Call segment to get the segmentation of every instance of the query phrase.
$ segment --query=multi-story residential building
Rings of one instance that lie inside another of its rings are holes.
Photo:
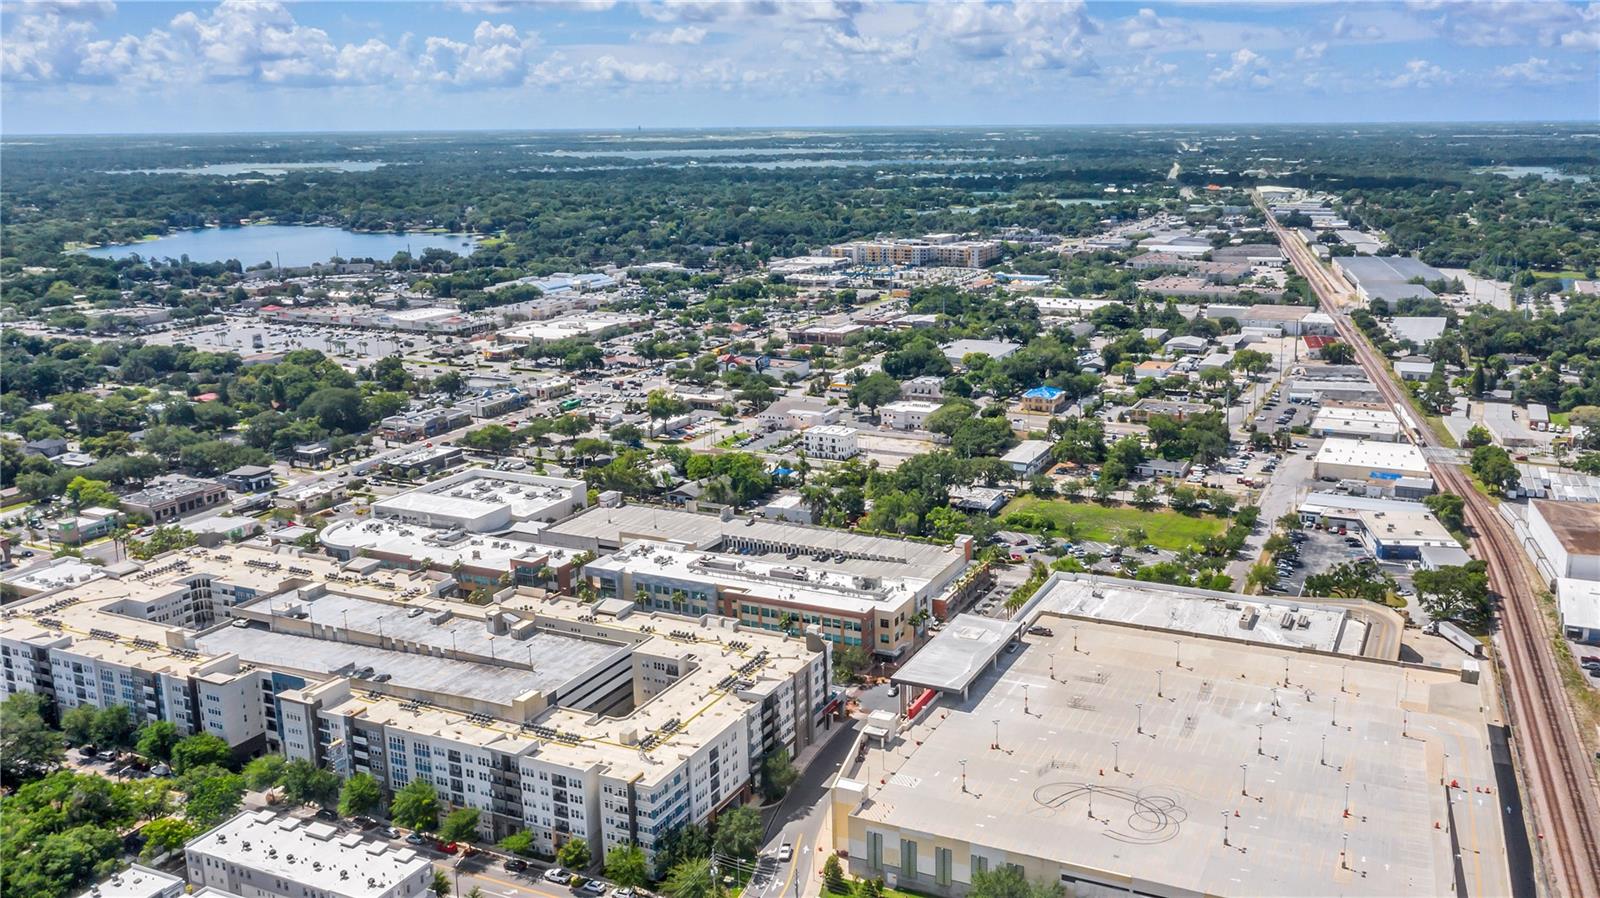
[[[0,641],[5,691],[43,694],[63,710],[80,705],[130,707],[137,721],[170,720],[184,733],[212,732],[244,756],[272,750],[344,773],[369,772],[391,789],[425,776],[452,806],[480,808],[486,836],[530,828],[547,852],[569,837],[583,837],[599,849],[636,840],[648,850],[677,825],[702,821],[752,792],[764,755],[782,749],[796,755],[814,740],[838,704],[830,673],[830,644],[815,631],[793,637],[711,614],[698,619],[666,616],[621,599],[590,605],[502,586],[490,607],[447,601],[438,596],[455,581],[435,573],[342,565],[324,557],[282,556],[255,542],[217,550],[192,548],[11,605]]]
[[[853,428],[840,425],[823,425],[810,428],[803,432],[803,446],[808,457],[830,460],[843,460],[854,456],[859,453],[857,431]]]
[[[832,246],[829,251],[832,257],[849,259],[853,265],[876,265],[921,266],[932,265],[979,268],[998,260],[1003,253],[1003,245],[999,241],[977,240],[963,240],[953,234],[930,234],[921,238],[868,240],[845,243]]]
[[[880,407],[880,420],[885,426],[897,430],[921,430],[928,417],[942,407],[941,403],[917,400],[899,400]]]
[[[271,809],[242,812],[190,841],[185,848],[188,880],[198,888],[220,889],[235,895],[259,898],[415,898],[431,893],[433,865],[429,858],[410,848],[347,833],[327,823],[280,815]]]

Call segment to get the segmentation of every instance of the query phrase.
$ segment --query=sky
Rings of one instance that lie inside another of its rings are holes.
[[[1409,2],[1083,2],[1076,0],[881,2],[877,0],[545,0],[541,2],[292,2],[229,0],[221,2],[0,1],[0,133],[159,133],[303,131],[717,127],[1574,120],[1600,122],[1600,3],[1413,0]]]

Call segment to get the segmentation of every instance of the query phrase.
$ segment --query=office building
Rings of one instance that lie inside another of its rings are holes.
[[[1047,469],[1052,463],[1052,453],[1054,444],[1045,440],[1024,440],[1001,456],[1000,460],[1011,468],[1012,472],[1019,477],[1031,477]]]
[[[133,863],[130,867],[119,871],[80,894],[77,898],[178,898],[186,893],[186,883],[182,877]]]
[[[942,403],[917,400],[900,400],[882,406],[879,410],[880,421],[886,427],[897,430],[921,430],[928,417],[942,407]]]
[[[224,485],[236,492],[249,493],[271,489],[276,481],[271,467],[254,465],[243,465],[228,472],[219,478]]]
[[[1310,433],[1315,436],[1348,439],[1365,439],[1380,442],[1396,442],[1402,439],[1402,429],[1398,418],[1391,410],[1328,406],[1318,409],[1310,426]]]

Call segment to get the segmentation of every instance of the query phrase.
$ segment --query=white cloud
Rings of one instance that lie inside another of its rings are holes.
[[[1345,41],[1358,42],[1369,42],[1381,40],[1385,37],[1385,32],[1376,25],[1355,23],[1350,21],[1348,15],[1341,15],[1333,24],[1329,31],[1334,38]]]
[[[1409,60],[1401,72],[1384,82],[1388,87],[1403,89],[1428,89],[1452,83],[1456,79],[1454,74],[1425,59]]]
[[[1210,83],[1217,86],[1244,87],[1259,89],[1270,87],[1274,82],[1270,69],[1270,62],[1264,57],[1247,48],[1240,48],[1229,57],[1230,65],[1225,68],[1213,69],[1209,79]]]
[[[1523,62],[1500,66],[1494,70],[1494,74],[1505,83],[1520,85],[1549,85],[1579,81],[1587,77],[1580,67],[1556,64],[1544,57],[1531,56]]]
[[[675,46],[698,45],[703,42],[708,33],[705,28],[697,26],[678,26],[669,31],[650,32],[644,39],[651,43]]]
[[[1099,67],[1089,48],[1089,40],[1099,30],[1080,0],[1016,0],[1009,4],[958,2],[927,8],[937,34],[962,56],[975,60],[1008,58],[1029,69],[1059,69],[1075,75],[1094,74]]]
[[[1472,0],[1472,2],[1428,2],[1407,4],[1410,9],[1431,24],[1438,35],[1460,44],[1485,47],[1508,46],[1530,46],[1583,48],[1600,47],[1600,2],[1578,3],[1555,0]]]

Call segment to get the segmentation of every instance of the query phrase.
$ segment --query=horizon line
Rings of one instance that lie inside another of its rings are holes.
[[[1170,128],[1316,128],[1370,126],[1394,126],[1597,125],[1593,118],[1563,119],[1391,119],[1303,121],[1218,121],[1210,122],[1176,121],[1049,123],[898,124],[803,124],[668,126],[621,125],[576,127],[358,129],[354,130],[320,129],[125,131],[100,132],[78,131],[33,131],[9,133],[0,127],[0,142],[16,138],[204,137],[301,135],[492,134],[566,134],[604,132],[657,133],[762,131],[796,129],[842,132],[872,130],[907,131],[1020,130],[1125,129],[1163,127]]]

